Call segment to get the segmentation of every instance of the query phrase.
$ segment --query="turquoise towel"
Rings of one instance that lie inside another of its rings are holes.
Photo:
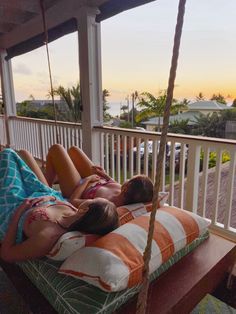
[[[60,193],[47,186],[43,184],[14,150],[10,149],[4,149],[0,154],[0,241],[2,240],[7,230],[12,215],[17,207],[27,198],[32,198],[42,196],[50,195],[54,196],[59,200],[65,200]],[[21,242],[22,240],[23,232],[24,214],[20,220],[18,226],[16,242]]]

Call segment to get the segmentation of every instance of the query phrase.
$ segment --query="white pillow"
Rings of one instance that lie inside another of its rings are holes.
[[[73,232],[68,232],[64,234],[60,237],[47,256],[48,258],[59,261],[63,261],[72,254],[79,249],[90,244],[96,240],[101,236],[93,234],[84,234],[78,231],[71,231]]]

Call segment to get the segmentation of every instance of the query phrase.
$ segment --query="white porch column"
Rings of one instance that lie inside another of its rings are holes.
[[[99,135],[92,131],[93,126],[99,126],[103,125],[103,116],[102,93],[101,64],[101,37],[100,24],[95,22],[95,18],[98,11],[97,9],[89,7],[83,7],[80,11],[78,17],[78,29],[79,51],[80,81],[83,111],[82,114],[82,132],[83,142],[82,147],[86,154],[96,163],[101,164],[101,148]]]
[[[11,60],[6,61],[5,58],[7,54],[5,50],[1,50],[0,53],[0,65],[2,92],[4,106],[5,116],[5,124],[6,130],[7,144],[10,148],[14,146],[14,142],[13,131],[11,128],[9,121],[9,116],[16,116],[16,106],[13,81],[12,72]]]

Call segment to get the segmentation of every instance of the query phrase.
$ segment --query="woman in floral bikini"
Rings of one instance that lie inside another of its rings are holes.
[[[118,227],[119,223],[115,205],[107,200],[102,198],[90,199],[77,202],[80,193],[77,195],[76,189],[78,182],[74,173],[70,176],[70,172],[68,171],[65,178],[66,184],[65,192],[62,185],[62,194],[50,188],[44,176],[33,157],[26,151],[21,151],[21,157],[11,149],[6,149],[0,153],[0,254],[1,258],[9,262],[20,261],[41,257],[47,255],[60,236],[68,231],[77,230],[84,232],[104,235]],[[90,182],[94,182],[94,177],[90,177]]]

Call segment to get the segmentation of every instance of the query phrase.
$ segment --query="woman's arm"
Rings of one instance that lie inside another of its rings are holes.
[[[113,180],[105,171],[102,167],[94,165],[93,167],[92,165],[92,169],[93,173],[98,175],[103,178],[107,180]]]
[[[81,179],[79,184],[75,189],[74,191],[70,197],[69,201],[73,204],[73,203],[76,199],[77,203],[79,200],[81,204],[82,201],[81,200],[81,197],[83,193],[86,189],[89,183],[96,182],[100,180],[100,177],[96,175],[92,175],[85,178]]]
[[[46,255],[50,250],[56,240],[53,236],[53,232],[48,228],[42,232],[28,239],[20,244],[15,244],[17,230],[19,221],[21,216],[24,211],[34,206],[35,204],[40,202],[41,198],[36,199],[28,199],[23,202],[16,210],[13,216],[7,232],[3,240],[1,247],[1,258],[9,262],[21,261]]]

